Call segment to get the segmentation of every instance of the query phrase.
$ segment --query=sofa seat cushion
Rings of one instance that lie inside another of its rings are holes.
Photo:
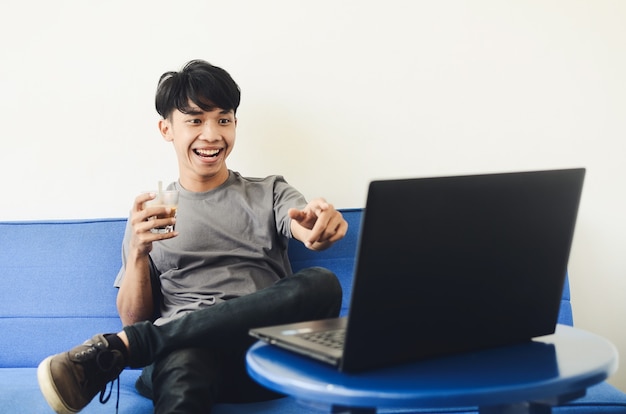
[[[3,412],[28,413],[46,413],[51,411],[39,390],[36,377],[36,368],[0,368],[0,404]],[[556,414],[611,413],[626,413],[626,399],[623,393],[605,382],[588,389],[587,396],[560,407],[555,407],[552,411]],[[218,404],[213,411],[214,414],[269,414],[273,413],[290,414],[308,414],[328,412],[323,407],[301,403],[292,398],[283,398],[277,400],[246,404]],[[153,412],[152,402],[135,392],[134,383],[139,374],[139,370],[125,370],[120,377],[120,391],[119,414],[149,414]],[[116,392],[115,386],[110,401],[104,405],[99,403],[97,397],[80,413],[91,414],[110,414],[114,411]],[[380,410],[381,413],[389,414],[394,413],[442,413],[477,414],[477,410],[467,409],[449,409],[447,410]]]
[[[0,405],[2,413],[52,413],[38,387],[36,368],[0,368]],[[263,414],[277,413],[286,414],[303,414],[317,412],[309,410],[291,398],[284,398],[279,400],[247,404],[220,404],[213,409],[213,414],[250,414],[254,413]],[[119,414],[153,414],[153,408],[152,401],[143,397],[136,392],[134,384],[140,373],[140,370],[124,370],[120,376]],[[117,387],[114,385],[110,400],[105,404],[100,404],[97,395],[90,404],[82,410],[80,414],[110,414],[115,413]]]
[[[36,368],[0,368],[0,405],[2,412],[11,413],[48,413],[52,412],[40,391],[37,381]],[[152,414],[153,406],[151,400],[142,397],[135,391],[134,384],[139,372],[135,370],[125,370],[120,377],[119,414]],[[80,413],[91,414],[110,414],[115,412],[115,406],[117,387],[114,385],[110,401],[106,404],[100,404],[97,397]]]
[[[600,384],[590,387],[584,397],[570,402],[562,406],[554,407],[553,414],[577,414],[600,413],[610,413],[615,414],[622,413],[626,413],[626,395],[605,381]]]

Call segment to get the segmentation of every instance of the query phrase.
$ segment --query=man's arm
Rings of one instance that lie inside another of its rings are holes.
[[[348,224],[345,220],[340,212],[335,209],[333,205],[328,203],[323,198],[319,198],[309,202],[304,209],[300,210],[293,208],[288,211],[291,220],[291,231],[294,238],[303,242],[308,249],[315,250],[323,250],[328,248],[334,243],[344,237],[348,228]]]
[[[120,284],[116,301],[118,312],[124,326],[151,319],[154,314],[154,301],[150,270],[151,266],[149,255],[154,241],[175,237],[179,234],[175,232],[163,234],[150,233],[150,229],[158,225],[174,224],[174,218],[152,220],[148,218],[165,213],[158,210],[166,207],[154,207],[143,209],[143,203],[153,198],[155,194],[142,194],[136,198],[129,221],[132,227],[124,275]]]
[[[150,268],[148,256],[141,257],[131,254],[128,258],[125,273],[118,291],[117,300],[117,309],[124,326],[133,324],[140,321],[151,319],[154,309],[152,294],[152,288],[150,278]]]

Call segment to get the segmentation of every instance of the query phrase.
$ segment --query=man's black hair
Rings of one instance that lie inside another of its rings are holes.
[[[240,89],[230,75],[223,69],[215,66],[203,60],[192,60],[186,64],[180,72],[173,71],[164,73],[159,80],[155,100],[156,111],[164,118],[168,118],[175,109],[183,113],[189,113],[190,109],[189,100],[205,111],[209,111],[219,108],[225,110],[231,110],[236,113],[240,100]]]

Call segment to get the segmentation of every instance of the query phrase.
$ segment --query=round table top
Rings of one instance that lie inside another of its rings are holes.
[[[248,373],[259,383],[269,388],[305,401],[354,407],[401,408],[427,408],[489,406],[546,399],[576,393],[604,380],[617,370],[618,358],[616,349],[608,340],[588,332],[559,324],[554,334],[540,337],[526,343],[431,359],[360,373],[343,373],[324,363],[258,341],[247,353]]]

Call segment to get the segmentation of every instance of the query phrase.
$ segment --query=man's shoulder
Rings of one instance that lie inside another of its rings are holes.
[[[293,207],[297,208],[301,208],[307,203],[303,195],[295,188],[287,182],[283,176],[279,175],[271,175],[264,177],[245,177],[234,171],[231,176],[233,190],[245,195],[246,198],[262,199],[271,203],[274,207],[279,206],[289,208]]]

